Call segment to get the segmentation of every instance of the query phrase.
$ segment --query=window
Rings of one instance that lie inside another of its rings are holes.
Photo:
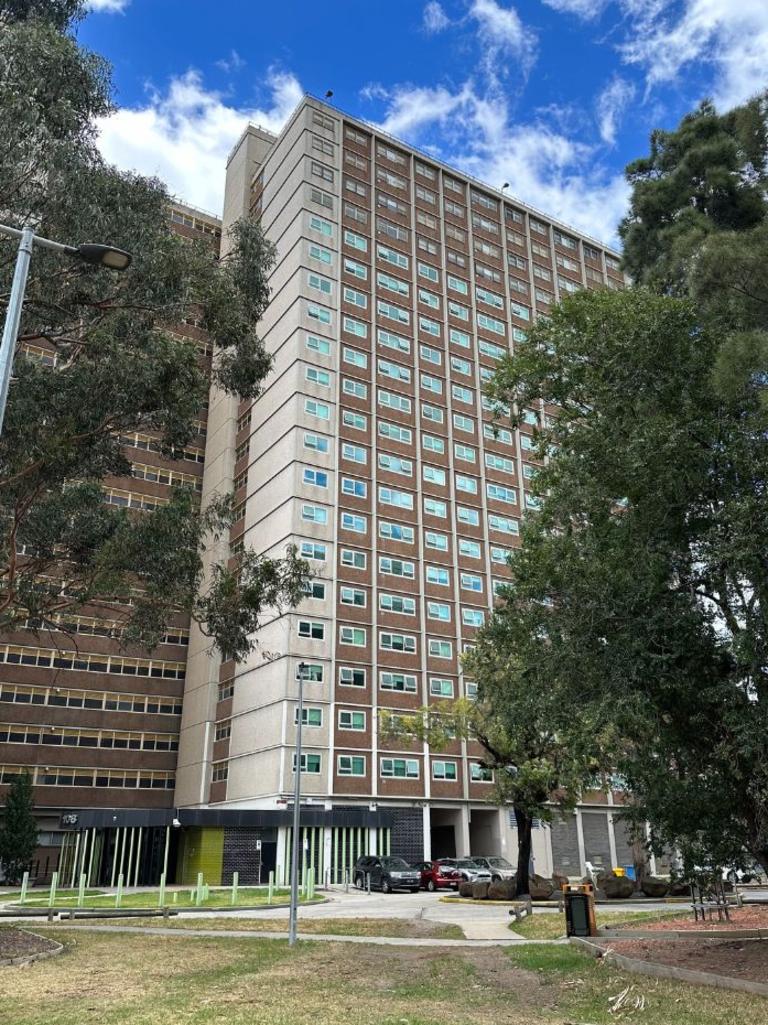
[[[340,589],[340,604],[362,607],[366,607],[366,593],[364,590],[343,585]]]
[[[424,514],[440,518],[446,518],[447,514],[447,506],[445,502],[430,498],[424,498]]]
[[[367,460],[367,453],[365,448],[348,443],[342,443],[342,458],[361,464],[366,464]]]
[[[412,475],[412,460],[386,453],[381,452],[378,457],[378,464],[379,468],[394,473],[410,476]]]
[[[516,504],[517,500],[515,489],[495,484],[488,483],[486,486],[486,493],[488,498],[504,502],[510,504]]]
[[[367,385],[362,382],[352,379],[344,378],[342,384],[342,390],[345,395],[359,399],[366,399],[368,390]]]
[[[366,238],[350,230],[344,230],[344,242],[356,249],[363,252],[367,252],[368,246],[368,242]]]
[[[365,197],[367,194],[367,187],[361,182],[353,178],[345,178],[344,184],[345,190],[355,195]]]
[[[482,627],[484,622],[484,614],[483,610],[462,608],[462,623],[467,626],[474,627]]]
[[[419,320],[419,326],[420,330],[433,336],[439,336],[440,332],[440,327],[438,323],[430,319],[420,315]]]
[[[431,695],[450,698],[454,696],[454,684],[452,680],[444,678],[430,677],[429,682],[429,690]]]
[[[352,532],[367,533],[367,522],[366,517],[343,511],[341,515],[341,528]]]
[[[477,317],[478,326],[504,336],[505,330],[504,323],[501,321],[478,312]]]
[[[419,779],[419,764],[417,760],[413,759],[389,758],[380,758],[380,775],[384,778],[400,778]]]
[[[386,611],[397,614],[409,615],[411,616],[415,615],[415,598],[407,596],[379,593],[379,610]]]
[[[410,286],[405,282],[387,273],[379,272],[377,275],[377,283],[379,287],[396,293],[406,297],[410,295]]]
[[[418,295],[419,301],[428,306],[432,309],[439,310],[440,304],[440,300],[438,296],[433,293],[421,288],[418,291]]]
[[[459,414],[453,414],[453,424],[456,429],[474,434],[474,422],[472,419]]]
[[[411,344],[409,340],[391,332],[378,328],[377,337],[379,344],[399,352],[409,353],[411,348]]]
[[[396,633],[379,632],[379,649],[387,651],[394,651],[408,653],[416,653],[416,640],[415,636]]]
[[[477,509],[460,506],[457,506],[457,518],[460,523],[472,526],[479,526],[479,512]]]
[[[339,681],[340,685],[345,686],[364,687],[366,682],[366,673],[365,669],[361,669],[350,667],[341,666],[339,669]]]
[[[422,402],[421,409],[423,418],[436,423],[443,423],[444,417],[444,413],[442,409]]]
[[[332,284],[331,280],[311,272],[308,275],[308,286],[329,296],[332,292]]]
[[[469,388],[458,385],[452,385],[452,397],[457,401],[469,404],[474,404],[474,392]]]
[[[468,321],[469,317],[469,310],[465,307],[453,301],[448,301],[448,308],[449,314],[458,318],[464,321]]]
[[[490,514],[488,520],[489,529],[511,534],[519,535],[519,523],[516,519]]]
[[[514,473],[514,462],[511,458],[495,455],[490,453],[486,453],[485,458],[485,463],[486,467],[503,471],[511,474]]]
[[[396,250],[378,244],[377,249],[377,254],[378,258],[399,268],[407,270],[409,266],[409,258]]]
[[[460,583],[462,589],[470,590],[476,592],[483,592],[483,582],[481,577],[473,574],[461,573],[460,576]]]
[[[491,424],[483,424],[483,434],[486,439],[497,441],[503,444],[512,445],[513,440],[511,431],[505,428],[498,428]]]
[[[306,414],[325,420],[330,420],[330,407],[326,404],[310,398],[305,398],[304,409]]]
[[[323,471],[307,468],[303,468],[303,483],[309,485],[315,486],[323,488],[327,488],[328,480],[328,474]]]
[[[402,427],[379,420],[378,429],[379,436],[390,438],[391,440],[398,441],[405,444],[410,444],[412,439],[412,434],[411,429]]]
[[[433,657],[451,659],[453,654],[453,644],[449,641],[437,638],[428,638],[428,654]]]
[[[468,284],[461,279],[449,274],[447,277],[447,283],[449,288],[464,295],[468,295]]]
[[[379,523],[379,536],[385,538],[409,544],[413,543],[415,539],[414,528],[407,525],[380,520]]]
[[[325,264],[330,264],[332,261],[332,255],[331,251],[316,244],[309,244],[309,254],[310,258],[315,259]]]
[[[343,330],[358,337],[366,338],[368,333],[368,325],[349,316],[344,316],[342,320]]]
[[[309,383],[313,383],[323,387],[329,387],[331,379],[329,371],[309,366],[305,368],[305,378]]]
[[[366,761],[365,756],[337,755],[337,774],[340,776],[365,776],[365,769]]]
[[[459,550],[461,554],[473,558],[481,558],[481,551],[480,544],[477,542],[464,539],[459,539]]]
[[[448,551],[448,537],[444,534],[432,531],[425,531],[425,543],[426,547],[441,551]]]
[[[389,575],[402,577],[408,579],[414,579],[415,575],[415,570],[414,563],[412,562],[386,556],[379,556],[379,572],[383,575]]]
[[[450,623],[451,617],[451,610],[450,605],[443,603],[432,601],[427,601],[427,612],[428,618]]]
[[[314,215],[310,215],[309,225],[311,229],[327,236],[332,236],[333,232],[333,225],[326,220]]]
[[[306,335],[306,347],[323,355],[330,355],[331,349],[331,344],[329,340],[312,335]]]
[[[420,347],[420,354],[422,359],[438,366],[442,364],[442,354],[437,350],[422,344]]]
[[[361,280],[366,280],[368,272],[366,266],[348,257],[344,257],[344,271],[352,275]]]
[[[423,434],[422,437],[422,445],[425,450],[441,454],[445,452],[445,444],[443,439],[431,435]]]
[[[457,778],[457,765],[455,761],[436,760],[432,762],[432,778],[435,780],[440,780],[455,781]]]
[[[379,373],[394,380],[398,380],[409,384],[411,380],[411,370],[406,367],[388,360],[377,359],[377,368]]]
[[[478,763],[470,763],[470,777],[472,782],[491,783],[493,780],[493,773],[491,769]],[[467,695],[469,698],[469,693]]]
[[[426,568],[426,579],[427,583],[445,586],[449,586],[449,570],[444,567],[432,566],[428,565]]]
[[[316,621],[299,620],[298,625],[298,633],[300,637],[321,640],[325,638],[325,623]]]
[[[341,564],[347,567],[360,570],[366,569],[366,553],[349,549],[341,549]]]
[[[343,352],[343,361],[348,364],[363,369],[367,368],[368,364],[368,358],[365,353],[344,345]]]
[[[322,726],[323,715],[322,708],[304,707],[302,711],[302,725],[317,728]],[[299,711],[297,706],[294,711],[294,724],[298,725]]]
[[[408,510],[412,510],[414,501],[413,495],[407,492],[398,491],[394,489],[380,486],[378,489],[378,500],[380,504]]]
[[[465,348],[470,348],[470,337],[466,332],[453,328],[449,328],[449,340],[453,343]]]
[[[301,663],[296,665],[295,678],[298,682],[302,677],[302,671],[304,682],[323,683],[323,666],[320,664],[313,664]],[[303,665],[303,670],[300,670],[299,665]]]
[[[502,347],[480,339],[478,346],[480,352],[496,360],[501,359],[506,354],[506,350]]]
[[[380,672],[380,689],[400,692],[415,693],[417,690],[417,684],[415,675],[392,672]]]
[[[530,320],[530,309],[513,301],[511,303],[511,312],[517,317],[526,321]]]
[[[424,465],[422,469],[422,474],[423,480],[440,486],[444,486],[446,482],[446,475],[445,470],[429,465]]]
[[[341,486],[342,493],[357,498],[365,498],[367,494],[367,482],[347,477],[342,477]]]
[[[357,290],[348,286],[344,286],[343,291],[343,297],[344,301],[357,306],[362,309],[367,308],[368,300],[367,294]]]
[[[363,628],[348,626],[340,626],[339,631],[339,643],[352,646],[364,647],[366,643],[366,630]]]
[[[435,394],[442,394],[443,388],[442,380],[427,374],[421,374],[420,382],[421,384],[421,388]]]
[[[459,374],[467,376],[471,376],[472,370],[472,364],[466,360],[456,356],[451,356],[450,364],[452,370]]]
[[[325,324],[331,324],[331,311],[323,307],[320,307],[312,303],[308,303],[307,308],[307,313],[310,318]]]
[[[367,419],[364,415],[348,410],[343,410],[343,424],[353,429],[366,431],[367,427]]]
[[[473,447],[455,442],[454,447],[454,455],[456,459],[460,459],[468,462],[475,463],[476,461],[476,451]]]
[[[406,324],[410,323],[410,313],[406,310],[385,301],[377,300],[377,311],[380,316],[395,320],[397,322]]]
[[[328,510],[323,507],[306,503],[302,505],[302,520],[309,522],[313,522],[322,525],[327,524],[328,520]]]
[[[314,561],[324,561],[326,558],[326,546],[320,543],[309,541],[302,541],[300,547],[300,553],[302,558]]]
[[[300,769],[301,774],[320,774],[321,770],[321,755],[317,754],[308,754],[301,754]],[[295,774],[296,768],[296,756],[294,753],[292,761],[292,770]]]

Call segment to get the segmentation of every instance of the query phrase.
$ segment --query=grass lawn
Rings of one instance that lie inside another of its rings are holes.
[[[386,918],[303,918],[299,915],[298,930],[300,935],[314,934],[353,936],[400,937],[410,938],[417,937],[448,939],[465,939],[464,931],[456,925],[417,920]],[[172,918],[168,920],[152,919],[123,920],[117,919],[90,919],[81,923],[84,928],[90,925],[109,925],[114,927],[171,928],[182,930],[208,929],[250,932],[263,932],[286,933],[288,928],[288,916],[280,918],[256,917],[252,918],[212,917],[203,918]]]
[[[535,908],[531,917],[509,924],[510,930],[529,939],[555,939],[565,935],[565,917],[563,913],[537,913]],[[680,917],[680,910],[668,911],[643,911],[639,912],[605,911],[598,909],[596,913],[596,923],[598,928],[610,926],[633,925]]]
[[[132,892],[123,893],[121,908],[158,908],[159,890]],[[236,906],[255,906],[267,904],[268,892],[266,888],[248,888],[240,887],[238,891]],[[166,890],[165,903],[170,907],[187,908],[197,906],[190,896],[190,888],[181,890]],[[231,890],[227,888],[210,891],[209,898],[201,903],[201,907],[231,906]],[[115,895],[105,895],[99,891],[90,891],[96,895],[87,898],[83,906],[87,908],[115,908]],[[57,895],[56,906],[69,906],[77,902],[77,891],[66,891],[67,895],[61,898]],[[273,894],[273,903],[288,903],[291,892],[287,889],[276,889]],[[33,899],[28,899],[25,906],[47,906],[47,900],[37,896]]]
[[[0,997],[3,1025],[198,1025],[503,1025],[563,1025],[567,1022],[606,1025],[621,1020],[647,1025],[768,1025],[768,1002],[757,997],[630,976],[595,962],[571,947],[519,947],[506,952],[498,949],[453,950],[302,942],[292,952],[282,940],[193,938],[182,933],[174,937],[101,933],[58,927],[39,930],[65,943],[65,953],[22,970],[0,968]],[[609,1014],[609,998],[629,984],[646,997],[646,1009],[636,1016]]]
[[[24,906],[47,906],[49,889],[41,887],[36,887],[27,891],[27,898]],[[0,904],[9,903],[16,903],[20,900],[21,894],[20,889],[11,891],[0,892]],[[56,890],[56,901],[77,899],[78,889],[67,889]],[[96,896],[102,894],[102,890],[88,888],[85,892],[87,896]]]

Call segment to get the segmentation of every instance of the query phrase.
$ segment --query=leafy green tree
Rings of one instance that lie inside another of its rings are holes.
[[[655,846],[678,844],[690,864],[738,862],[746,851],[768,866],[768,776],[765,765],[767,691],[766,600],[768,593],[767,414],[761,376],[745,374],[736,390],[722,390],[716,372],[725,339],[692,302],[639,291],[586,292],[567,298],[500,367],[488,392],[519,411],[544,408],[548,414],[537,432],[541,455],[549,456],[535,480],[541,509],[524,522],[521,548],[512,559],[511,595],[483,633],[506,624],[513,654],[539,682],[586,722],[611,724],[614,766],[634,795],[628,814],[652,822]],[[526,715],[525,703],[508,698],[501,688],[489,691],[495,707],[511,717]]]
[[[105,503],[103,489],[131,472],[119,439],[135,430],[156,435],[166,455],[174,458],[197,432],[195,421],[208,396],[208,380],[194,343],[169,330],[192,307],[215,344],[210,375],[215,386],[244,399],[257,398],[273,363],[256,330],[269,299],[268,275],[275,253],[256,222],[241,221],[225,241],[226,256],[218,262],[209,248],[171,235],[168,225],[169,196],[161,182],[118,171],[104,163],[95,147],[96,120],[112,110],[108,65],[78,44],[73,31],[84,11],[84,0],[0,0],[0,211],[16,225],[32,220],[40,234],[70,243],[96,238],[134,253],[131,269],[120,275],[35,248],[0,451],[0,625],[7,630],[29,620],[44,628],[55,614],[134,595],[133,604],[124,607],[123,639],[150,647],[161,637],[172,613],[187,610],[213,638],[225,658],[241,658],[252,648],[263,610],[298,603],[308,567],[290,550],[277,561],[246,551],[235,568],[218,565],[204,581],[202,552],[229,525],[230,498],[221,494],[202,512],[189,489],[175,488],[169,504],[140,514]],[[15,244],[0,240],[0,315],[6,302],[15,256]],[[43,347],[55,353],[56,367],[29,356],[29,347]]]
[[[38,842],[38,830],[34,812],[32,784],[29,774],[25,772],[15,777],[8,787],[0,832],[0,865],[3,869],[6,883],[13,885],[20,883],[24,873],[30,869],[32,861]]]

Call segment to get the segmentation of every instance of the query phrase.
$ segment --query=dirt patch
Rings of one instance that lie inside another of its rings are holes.
[[[0,927],[0,960],[20,958],[42,953],[46,953],[57,949],[58,945],[53,941],[26,931],[13,927]]]
[[[729,910],[730,920],[695,921],[692,912],[680,917],[670,918],[642,925],[642,929],[682,931],[705,929],[715,931],[725,929],[768,928],[768,907],[747,906],[742,908],[733,908]]]
[[[768,940],[740,940],[693,939],[658,942],[651,940],[614,940],[606,948],[625,956],[659,964],[761,982],[768,982]]]

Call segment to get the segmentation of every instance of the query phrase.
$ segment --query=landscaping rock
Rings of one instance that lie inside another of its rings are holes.
[[[536,900],[547,900],[551,898],[555,890],[555,886],[552,880],[538,875],[532,875],[530,878],[529,891],[531,899]]]
[[[478,900],[483,900],[488,898],[488,893],[490,884],[486,882],[474,882],[472,885],[472,898]]]
[[[645,895],[650,898],[657,899],[665,897],[668,893],[670,888],[668,880],[657,877],[647,876],[640,881],[640,888]]]
[[[465,898],[473,898],[473,884],[466,881],[464,881],[459,884],[459,893],[460,897]]]
[[[489,900],[502,900],[507,901],[514,900],[516,895],[516,878],[508,880],[501,880],[490,884],[487,895]]]
[[[597,880],[597,884],[599,888],[605,895],[609,899],[628,899],[635,893],[635,881],[625,876],[622,877],[616,876],[611,873],[602,873]]]
[[[569,881],[568,877],[558,873],[553,873],[552,880],[556,893],[561,893],[564,886],[568,885]]]

